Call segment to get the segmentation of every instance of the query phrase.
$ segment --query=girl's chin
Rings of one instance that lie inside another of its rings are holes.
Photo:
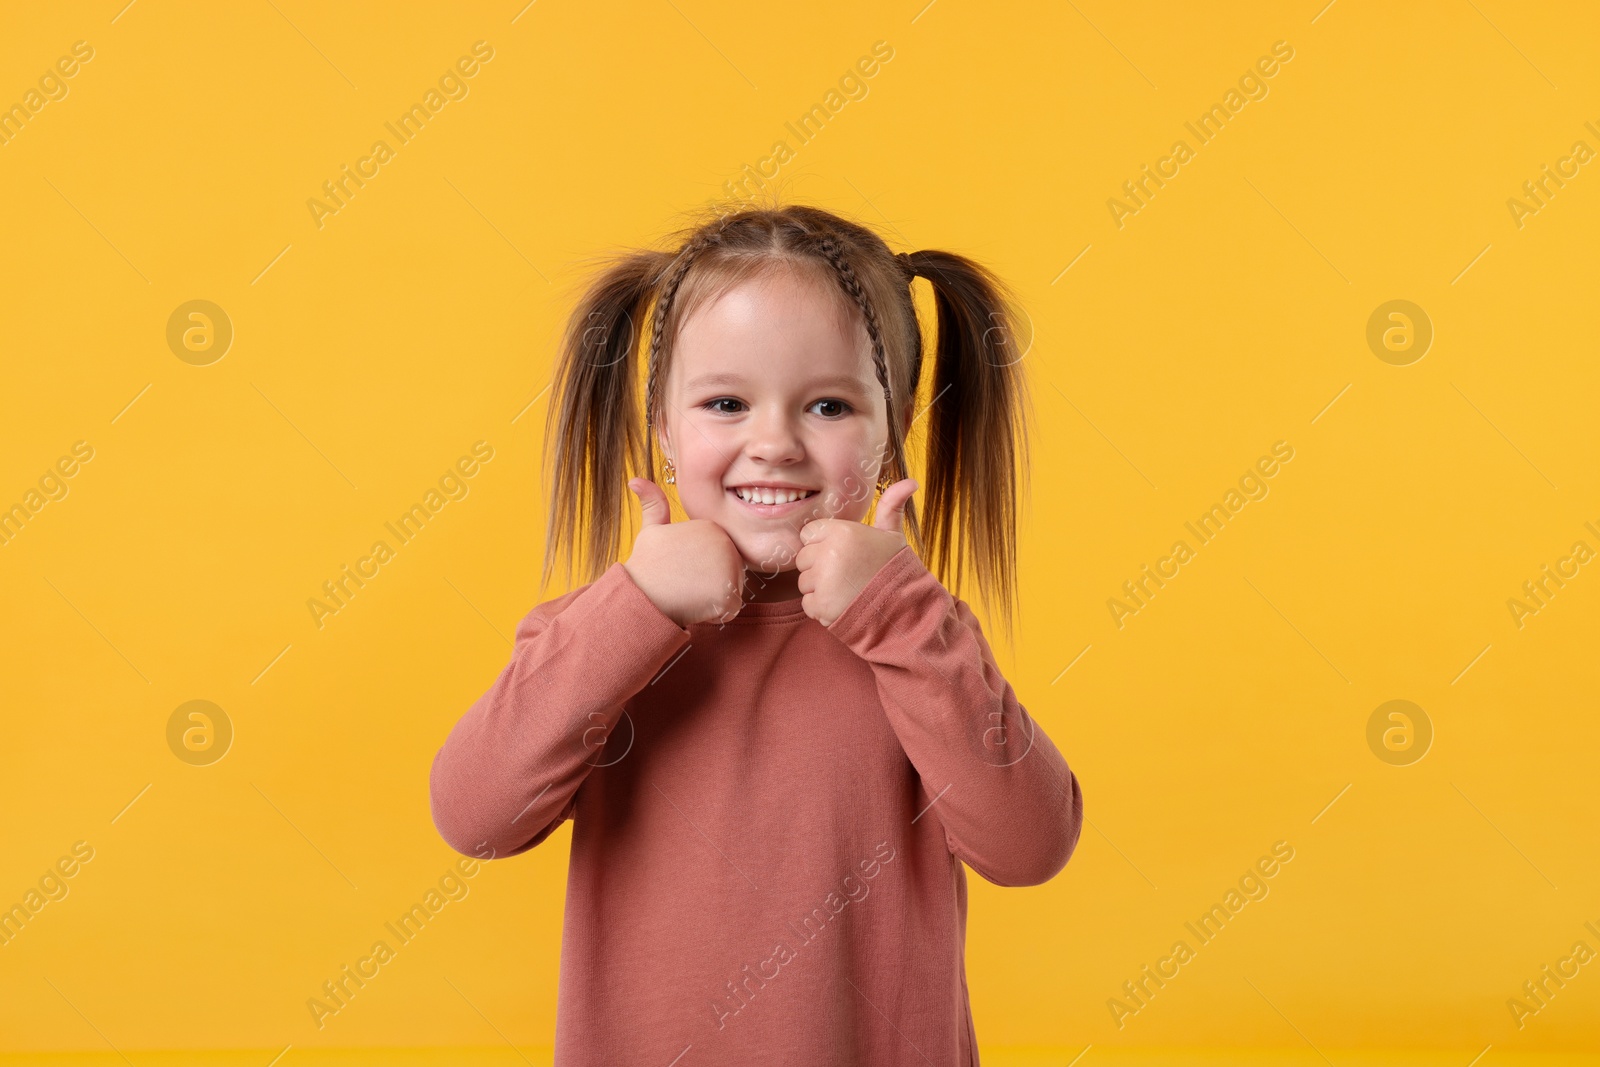
[[[797,569],[794,560],[799,547],[798,539],[792,536],[777,536],[737,542],[744,565],[750,572],[769,575]]]

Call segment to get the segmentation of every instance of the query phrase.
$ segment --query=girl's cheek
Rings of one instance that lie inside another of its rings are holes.
[[[867,509],[865,500],[854,500],[835,490],[830,490],[821,497],[821,502],[815,509],[812,518],[830,518],[851,521],[858,521],[865,516]]]

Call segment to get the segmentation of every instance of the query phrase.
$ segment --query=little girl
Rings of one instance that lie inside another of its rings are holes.
[[[544,580],[559,547],[570,579],[580,537],[588,583],[534,607],[518,626],[510,664],[454,727],[431,765],[432,816],[446,843],[464,854],[493,859],[530,850],[572,818],[554,1057],[556,1067],[774,1063],[975,1066],[978,1056],[964,971],[967,866],[998,886],[1040,885],[1064,868],[1079,839],[1083,804],[1078,779],[1002,677],[974,612],[927,569],[904,445],[915,421],[927,417],[928,553],[943,574],[975,569],[985,597],[1013,606],[1017,456],[1027,456],[1014,300],[983,266],[950,252],[893,253],[876,233],[815,207],[747,208],[686,229],[671,252],[639,251],[613,259],[583,296],[566,329],[545,452],[554,467]],[[916,410],[924,352],[911,286],[917,276],[931,283],[938,332],[926,407]],[[640,499],[642,523],[626,560],[617,562],[625,485]],[[656,447],[688,521],[671,522],[667,496],[653,478]],[[634,343],[649,308],[649,344]]]

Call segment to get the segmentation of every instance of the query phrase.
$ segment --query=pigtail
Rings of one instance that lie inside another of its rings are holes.
[[[923,516],[931,566],[939,575],[951,574],[951,558],[955,559],[953,591],[959,598],[963,574],[973,570],[984,598],[997,612],[1009,636],[1017,598],[1016,534],[1018,501],[1027,499],[1028,455],[1026,407],[1029,403],[1017,328],[1023,318],[1018,301],[998,278],[979,263],[951,252],[928,250],[908,254],[901,262],[906,270],[931,282],[937,313],[937,342],[929,398]]]
[[[651,460],[640,418],[637,393],[639,329],[672,255],[655,251],[635,251],[612,258],[582,296],[567,323],[552,386],[551,414],[546,423],[544,482],[549,491],[546,543],[540,597],[544,596],[558,553],[564,557],[566,582],[570,588],[577,567],[587,583],[596,580],[617,556],[621,543],[626,484],[633,472],[649,472]]]

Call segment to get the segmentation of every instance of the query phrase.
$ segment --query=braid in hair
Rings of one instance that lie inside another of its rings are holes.
[[[680,287],[696,257],[707,248],[721,243],[723,234],[728,225],[728,218],[724,217],[715,229],[702,230],[686,242],[669,268],[655,309],[650,346],[646,355],[647,364],[646,389],[644,401],[647,469],[653,470],[655,440],[652,434],[658,389],[658,370],[666,323]]]
[[[897,425],[886,363],[885,350],[876,312],[838,240],[832,234],[824,232],[817,237],[816,246],[832,266],[842,288],[854,301],[863,314],[873,348],[873,358],[877,377],[883,388],[889,427],[889,439],[894,448],[892,469],[900,468],[901,443]]]

